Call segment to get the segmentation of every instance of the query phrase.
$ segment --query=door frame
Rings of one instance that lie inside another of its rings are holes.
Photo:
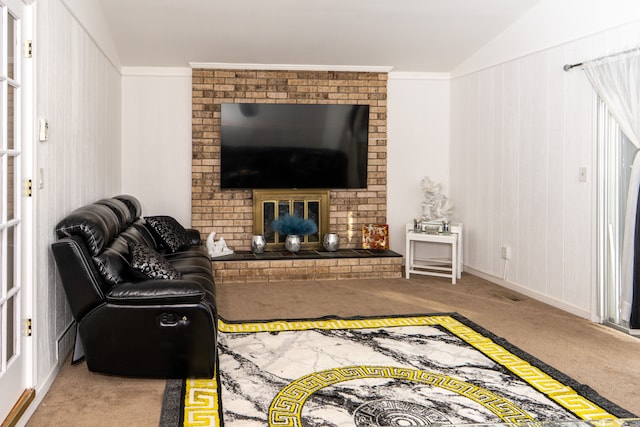
[[[35,306],[35,267],[36,263],[34,219],[35,207],[33,197],[27,193],[27,182],[33,175],[35,160],[34,122],[35,100],[33,59],[25,55],[25,40],[33,40],[34,28],[34,17],[33,0],[0,0],[8,10],[21,10],[19,42],[14,49],[14,61],[21,61],[18,69],[20,73],[20,94],[19,105],[20,109],[19,128],[15,131],[20,139],[20,182],[16,190],[20,204],[20,241],[20,270],[19,274],[20,286],[20,316],[18,320],[20,324],[20,350],[23,361],[20,376],[24,389],[21,395],[7,416],[7,421],[17,423],[25,413],[31,404],[35,399],[35,388],[37,370],[35,352],[37,347],[34,343],[36,336],[33,327],[35,323],[33,306]]]

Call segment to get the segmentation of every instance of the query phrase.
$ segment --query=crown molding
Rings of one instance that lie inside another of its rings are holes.
[[[192,69],[188,67],[121,67],[121,75],[126,76],[153,76],[176,77],[192,77]]]
[[[389,80],[451,80],[451,74],[446,72],[389,72]]]
[[[254,70],[272,70],[283,71],[287,70],[300,71],[331,71],[354,72],[369,72],[386,73],[390,72],[393,68],[392,66],[363,66],[341,65],[317,65],[295,64],[267,64],[245,63],[219,63],[197,62],[189,62],[190,68],[213,69],[231,69]]]

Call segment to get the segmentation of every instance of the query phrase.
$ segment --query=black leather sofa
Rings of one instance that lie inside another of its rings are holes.
[[[77,325],[76,342],[73,363],[86,359],[89,371],[126,376],[165,378],[209,378],[213,377],[216,354],[216,321],[215,290],[211,263],[198,231],[184,228],[169,216],[141,217],[141,205],[134,196],[122,195],[95,202],[74,211],[58,223],[56,230],[59,240],[52,245],[52,250],[67,298]]]

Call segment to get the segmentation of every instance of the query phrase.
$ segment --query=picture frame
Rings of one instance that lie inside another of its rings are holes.
[[[362,224],[362,249],[381,250],[389,250],[389,228],[388,224]]]

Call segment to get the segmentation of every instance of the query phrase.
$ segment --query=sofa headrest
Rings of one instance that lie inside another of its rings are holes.
[[[124,203],[129,209],[134,219],[139,218],[142,214],[142,210],[141,205],[137,198],[133,196],[129,195],[119,195],[114,197],[114,199],[117,199]]]
[[[82,237],[85,241],[89,251],[92,256],[98,255],[116,236],[127,225],[122,222],[111,208],[103,204],[92,204],[77,209],[60,221],[56,227],[56,231],[59,238],[68,237],[73,235]]]
[[[126,204],[120,200],[115,198],[105,198],[94,203],[101,205],[104,205],[110,208],[116,215],[121,223],[127,226],[133,223],[136,218]]]

